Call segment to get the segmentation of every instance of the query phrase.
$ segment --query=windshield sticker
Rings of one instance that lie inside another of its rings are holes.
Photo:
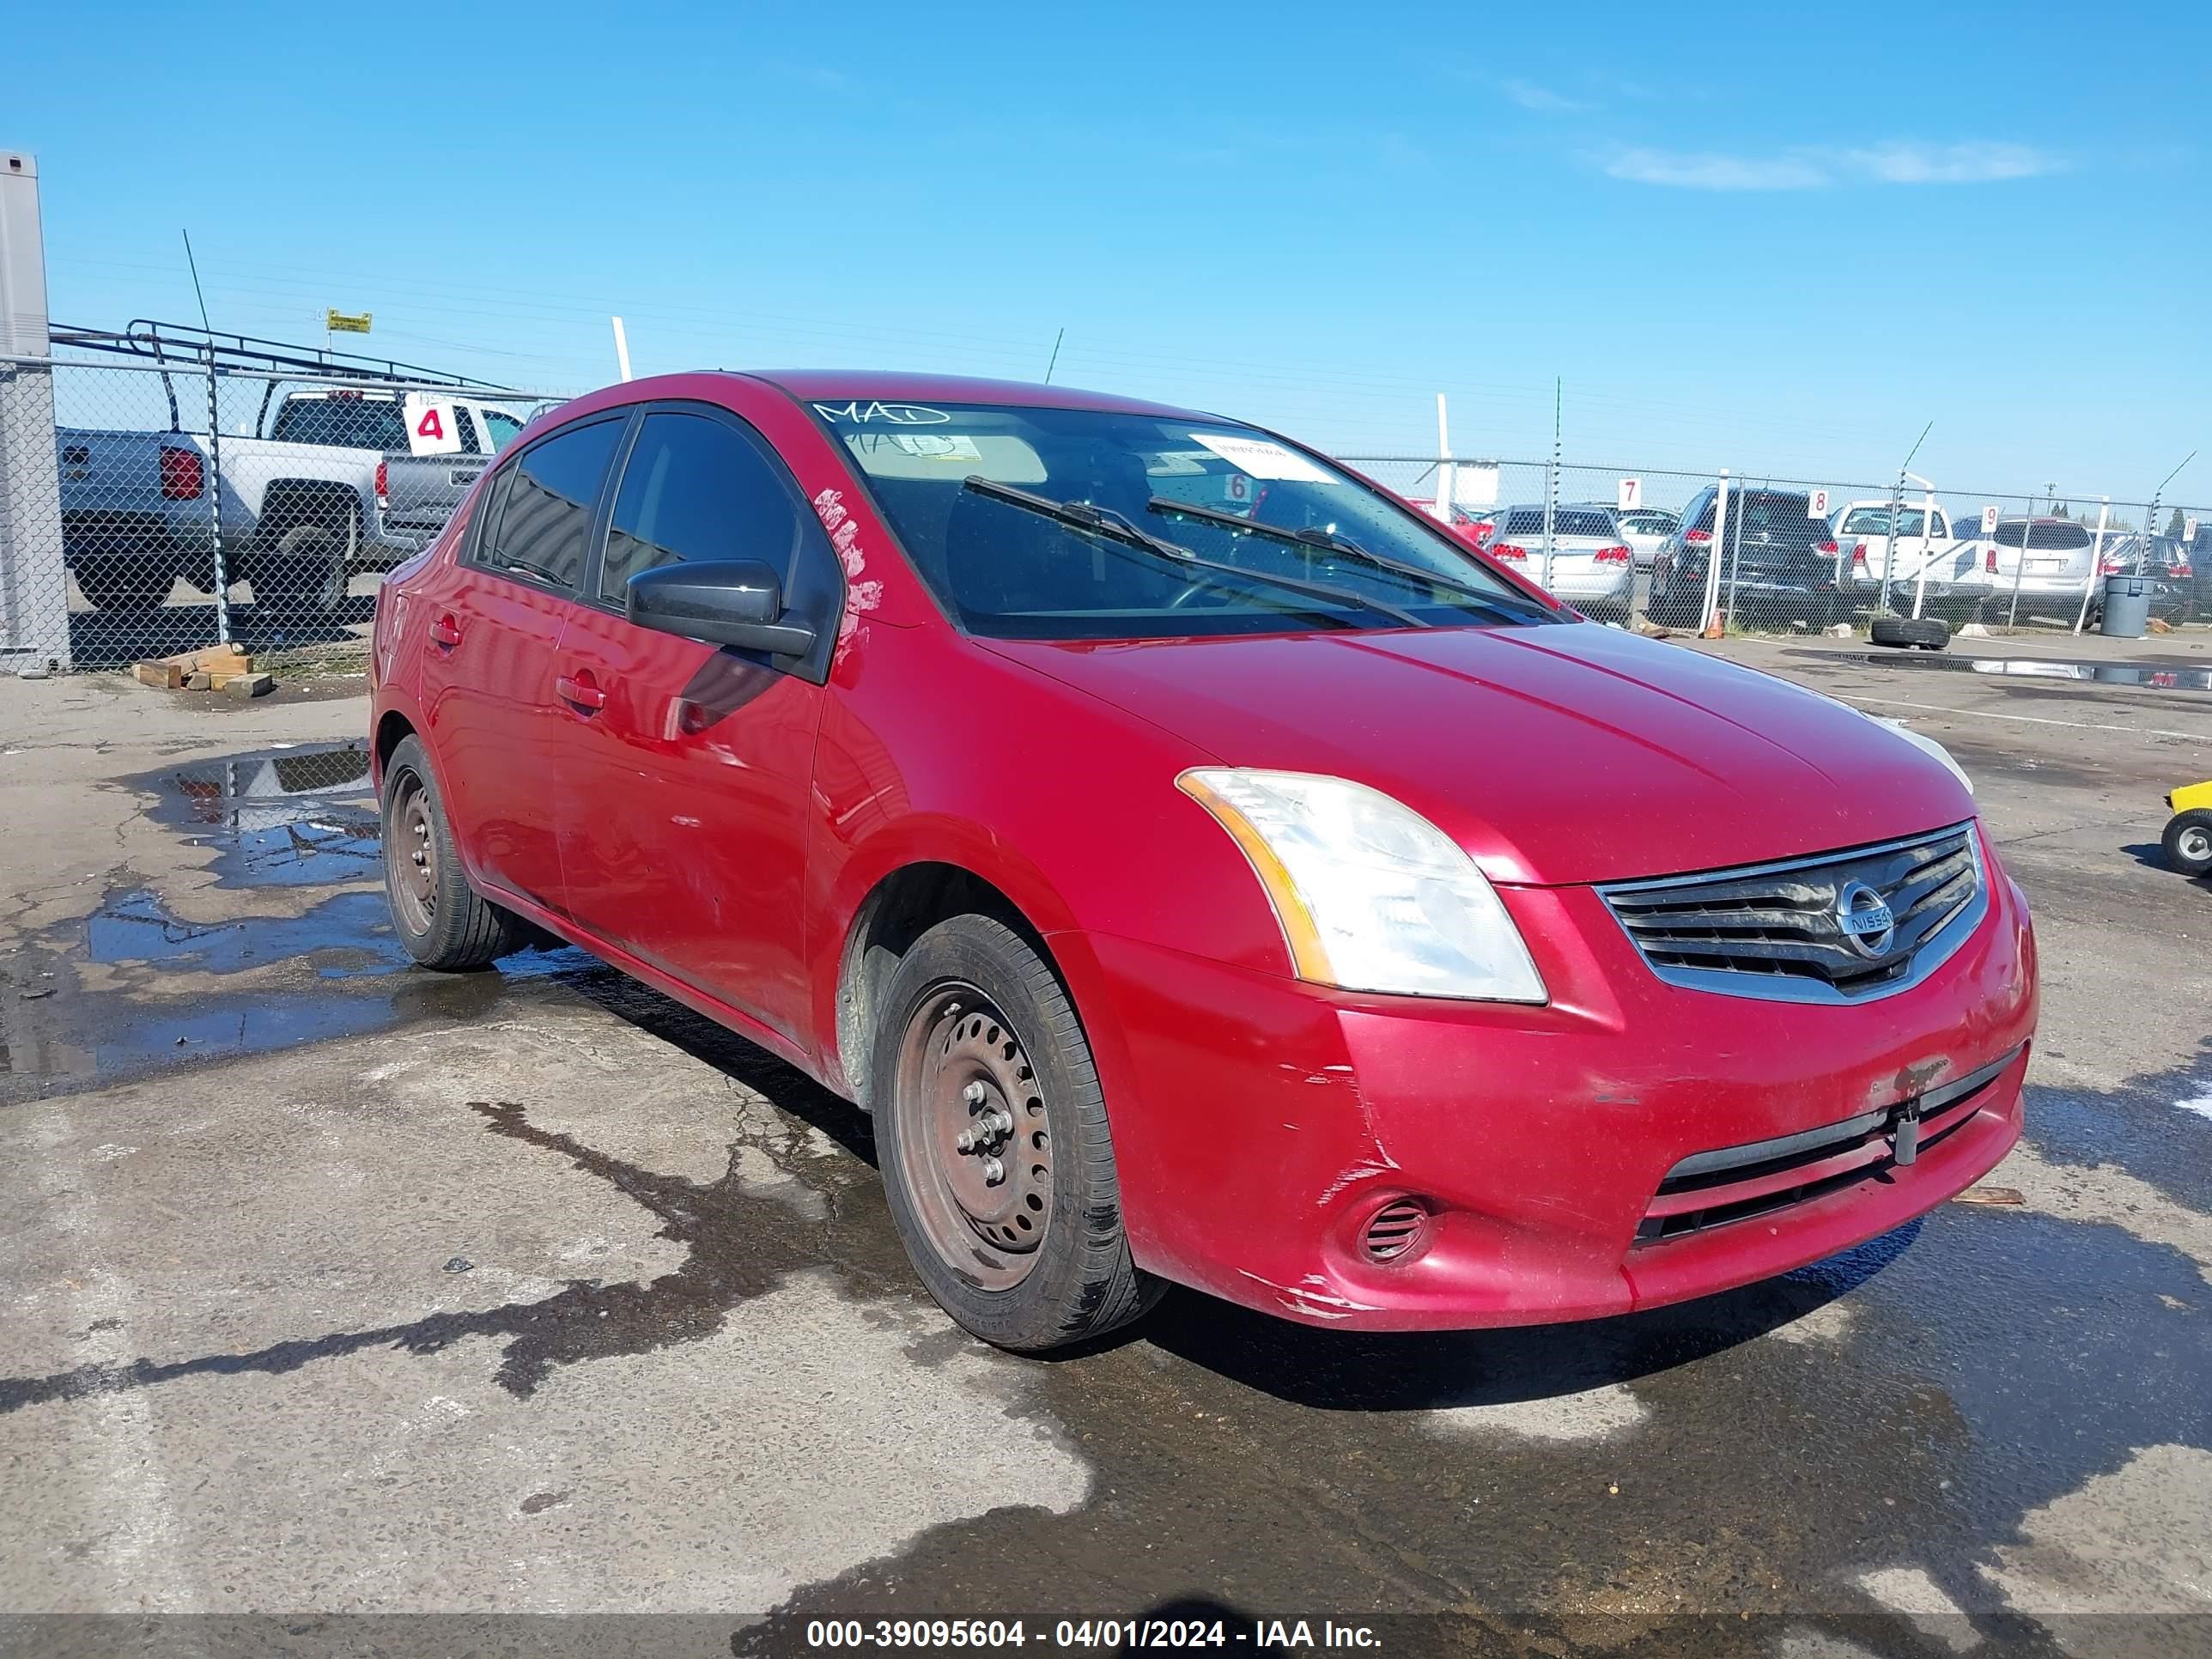
[[[835,422],[902,426],[920,426],[947,423],[953,418],[948,411],[909,403],[849,400],[842,404],[816,403],[811,406],[821,418]]]
[[[1327,484],[1334,482],[1328,474],[1300,455],[1272,441],[1230,434],[1192,432],[1189,435],[1200,444],[1253,478]]]

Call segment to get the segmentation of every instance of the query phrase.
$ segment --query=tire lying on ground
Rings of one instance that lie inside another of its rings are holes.
[[[1870,635],[1873,643],[1890,647],[1942,650],[1947,646],[1951,636],[1951,625],[1938,617],[1877,617],[1870,623]]]

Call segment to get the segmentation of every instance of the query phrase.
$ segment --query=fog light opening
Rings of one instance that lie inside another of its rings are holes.
[[[1432,1218],[1429,1208],[1419,1200],[1403,1197],[1382,1206],[1369,1220],[1362,1234],[1362,1246],[1369,1260],[1377,1264],[1389,1264],[1416,1255],[1427,1242]]]

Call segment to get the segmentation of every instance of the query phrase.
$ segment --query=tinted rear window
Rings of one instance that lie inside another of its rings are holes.
[[[275,441],[404,453],[410,447],[399,403],[387,398],[292,398],[280,406],[269,434]]]
[[[2090,548],[2094,539],[2089,529],[2068,522],[2039,522],[2033,526],[2027,541],[2030,550],[2075,551]],[[2001,545],[2014,548],[2021,547],[2023,526],[2017,520],[2000,523],[1993,539]]]
[[[1617,534],[1611,514],[1589,509],[1556,508],[1553,514],[1553,535],[1560,537],[1611,538]],[[1541,538],[1544,528],[1544,512],[1540,508],[1514,508],[1507,516],[1502,532],[1510,537],[1531,536]]]

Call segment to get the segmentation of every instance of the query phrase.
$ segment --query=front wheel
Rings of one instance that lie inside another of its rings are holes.
[[[424,967],[454,971],[483,969],[527,942],[521,919],[476,893],[462,868],[433,775],[419,740],[410,736],[399,742],[386,765],[382,803],[383,860],[388,903],[396,933],[410,956]]]
[[[2212,809],[2192,809],[2177,814],[2167,824],[2162,838],[2163,853],[2170,865],[2185,875],[2198,878],[2212,873]]]
[[[890,1208],[905,1249],[931,1295],[959,1325],[985,1341],[1018,1352],[1042,1352],[1099,1337],[1140,1316],[1164,1288],[1134,1267],[1121,1223],[1118,1185],[1103,1095],[1082,1028],[1059,979],[1025,939],[998,920],[970,914],[943,921],[916,941],[895,969],[877,1023],[872,1057],[878,1146]]]

